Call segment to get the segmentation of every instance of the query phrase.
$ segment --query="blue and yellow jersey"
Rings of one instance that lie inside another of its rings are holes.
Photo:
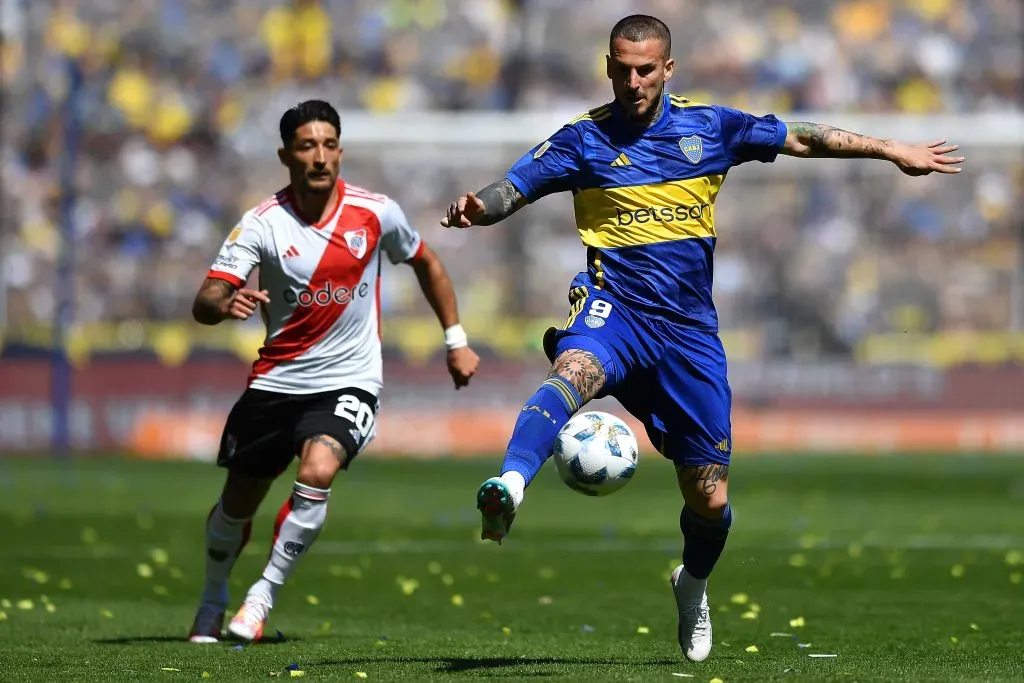
[[[574,119],[517,161],[506,176],[530,202],[555,192],[572,191],[579,234],[588,251],[588,276],[593,287],[604,288],[641,312],[675,322],[711,330],[717,329],[717,314],[712,300],[713,254],[717,237],[714,213],[716,199],[729,168],[750,161],[773,162],[786,139],[786,125],[771,114],[760,118],[728,107],[693,103],[682,97],[666,94],[663,114],[652,126],[638,131],[615,102],[594,109]]]

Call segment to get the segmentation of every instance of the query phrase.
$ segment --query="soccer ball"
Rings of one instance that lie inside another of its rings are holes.
[[[638,445],[632,430],[619,418],[606,412],[591,411],[576,415],[563,426],[556,438],[553,454],[556,469],[563,482],[576,491],[589,496],[604,496],[619,490],[630,481],[638,462]]]

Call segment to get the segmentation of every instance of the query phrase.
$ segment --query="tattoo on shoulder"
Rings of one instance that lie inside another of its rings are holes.
[[[509,180],[505,178],[489,185],[478,192],[477,195],[484,204],[487,224],[497,222],[507,217],[526,204],[526,199]]]
[[[568,381],[575,387],[584,401],[592,400],[604,385],[606,380],[606,372],[599,359],[592,353],[580,350],[569,350],[564,352],[556,359],[550,372],[549,377],[559,376]]]
[[[694,484],[696,489],[705,496],[708,496],[715,492],[720,481],[725,478],[728,472],[728,466],[713,463],[711,464],[693,467],[690,477],[684,483]]]

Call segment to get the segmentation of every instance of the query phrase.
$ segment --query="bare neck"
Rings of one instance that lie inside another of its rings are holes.
[[[305,192],[293,183],[292,192],[295,204],[295,209],[299,216],[309,224],[317,225],[330,217],[340,200],[338,184],[336,182],[331,191],[326,194]]]

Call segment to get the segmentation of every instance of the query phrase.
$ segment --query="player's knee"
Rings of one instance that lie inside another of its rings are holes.
[[[223,513],[230,517],[238,519],[247,519],[252,517],[255,513],[273,482],[273,478],[251,476],[237,470],[229,470],[221,496],[221,505]]]
[[[345,447],[332,437],[324,435],[318,435],[307,440],[303,446],[297,478],[298,483],[317,488],[330,488],[334,478],[339,470],[347,464],[349,455]]]
[[[720,463],[708,463],[703,465],[677,467],[677,476],[679,487],[687,507],[705,519],[721,519],[729,503],[728,492],[728,466]]]
[[[551,369],[550,376],[558,376],[573,386],[579,394],[583,402],[593,399],[604,386],[607,380],[607,371],[603,362],[592,352],[580,349],[568,349],[558,354],[554,361]]]

